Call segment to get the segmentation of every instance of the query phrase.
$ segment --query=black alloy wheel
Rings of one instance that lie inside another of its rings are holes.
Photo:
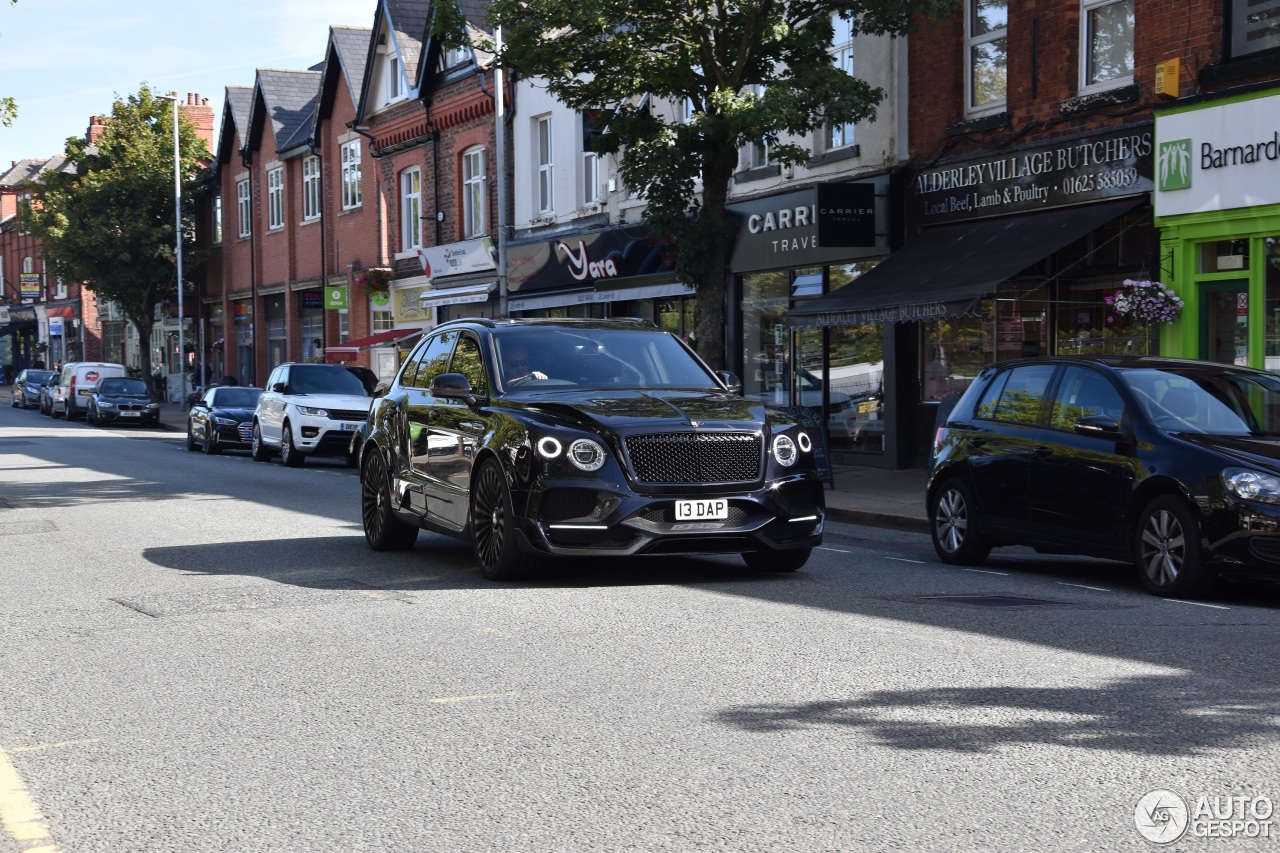
[[[480,467],[474,479],[471,503],[470,524],[475,555],[482,573],[489,580],[512,580],[525,577],[535,571],[539,562],[536,556],[521,553],[516,542],[514,516],[509,489],[499,463],[493,459],[488,459]]]
[[[1204,564],[1199,527],[1194,512],[1182,499],[1166,494],[1150,502],[1139,515],[1135,547],[1135,560],[1140,582],[1150,592],[1157,595],[1176,598],[1193,598],[1205,595],[1213,588],[1215,577]]]
[[[391,491],[386,465],[381,452],[375,450],[367,454],[361,479],[361,513],[366,540],[374,551],[401,551],[410,549],[416,543],[418,528],[399,519],[392,510]]]
[[[251,446],[251,456],[254,461],[264,462],[269,460],[272,456],[272,452],[268,446],[262,440],[260,424],[255,420],[252,431]]]
[[[744,552],[741,556],[748,567],[754,571],[767,572],[793,572],[799,570],[810,558],[812,550],[807,548],[782,551],[768,551]]]
[[[974,565],[982,563],[991,552],[991,545],[978,531],[976,506],[966,485],[959,478],[948,480],[934,495],[928,509],[929,522],[935,551],[944,562],[960,565]]]
[[[194,437],[194,427],[193,423],[189,418],[187,427],[186,448],[189,452],[195,451],[197,447],[197,444]]]
[[[291,425],[286,421],[283,425],[282,429],[280,454],[282,464],[288,467],[294,468],[302,466],[305,460],[304,454],[296,449],[293,442],[292,429]]]
[[[210,424],[206,423],[205,430],[205,436],[203,446],[203,450],[206,455],[216,455],[220,453],[221,449],[218,442],[216,429],[211,426]]]

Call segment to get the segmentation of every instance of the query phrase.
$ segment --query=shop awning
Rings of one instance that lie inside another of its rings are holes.
[[[425,290],[419,297],[419,308],[424,309],[430,307],[458,304],[478,303],[487,302],[491,293],[498,283],[494,281],[462,286]]]
[[[869,272],[836,291],[791,309],[784,317],[792,327],[844,326],[880,322],[906,322],[976,314],[980,300],[1003,282],[1106,223],[1146,202],[1145,196],[1042,212],[926,228],[916,240],[894,253]]]
[[[340,344],[325,347],[325,357],[327,362],[348,362],[354,360],[357,353],[363,350],[375,347],[396,345],[416,338],[424,334],[426,330],[420,329],[396,329],[384,331],[368,337],[353,340]]]

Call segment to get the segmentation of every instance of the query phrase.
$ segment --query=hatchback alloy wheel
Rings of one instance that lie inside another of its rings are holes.
[[[1192,597],[1205,594],[1213,586],[1213,575],[1204,567],[1197,522],[1192,512],[1183,501],[1173,496],[1163,496],[1151,502],[1139,516],[1135,559],[1142,584],[1151,593],[1176,597]]]
[[[991,545],[978,531],[976,506],[966,485],[960,479],[950,479],[936,492],[929,508],[929,516],[932,538],[936,553],[947,563],[969,565],[981,563],[990,553]]]

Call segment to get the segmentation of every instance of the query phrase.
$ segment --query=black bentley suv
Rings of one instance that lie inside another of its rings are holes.
[[[749,568],[791,572],[801,567],[822,538],[826,502],[813,451],[819,437],[787,415],[741,396],[734,375],[714,372],[678,337],[640,320],[469,319],[438,325],[409,355],[388,392],[371,407],[359,456],[363,526],[368,544],[376,551],[411,549],[421,529],[471,540],[481,572],[492,581],[522,577],[547,557],[611,557],[683,554],[741,554]]]

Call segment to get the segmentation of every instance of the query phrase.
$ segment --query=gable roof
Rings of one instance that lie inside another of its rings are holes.
[[[318,100],[321,72],[317,70],[296,71],[272,69],[258,69],[249,122],[251,139],[256,142],[257,136],[265,131],[269,119],[275,152],[280,153],[297,144],[295,138],[301,129],[304,134],[304,141],[311,128],[313,114]],[[242,140],[247,147],[254,144],[248,140]]]
[[[60,172],[74,172],[74,165],[65,154],[60,154],[50,158],[27,158],[16,162],[7,170],[0,174],[0,190],[15,190],[20,189],[30,180],[47,171]]]
[[[418,88],[421,61],[424,54],[424,41],[431,8],[431,0],[380,0],[370,40],[366,52],[366,63],[361,83],[356,113],[358,121],[370,113],[369,97],[373,88],[372,77],[376,70],[376,60],[379,43],[389,32],[395,42],[401,61],[402,69],[411,89]]]
[[[242,144],[248,138],[248,124],[254,89],[246,86],[226,86],[225,92],[223,112],[215,158],[220,168],[222,164],[229,163],[238,149],[232,147],[238,132]]]
[[[320,122],[332,114],[334,101],[339,87],[345,83],[352,105],[359,107],[360,87],[363,81],[372,33],[371,28],[341,27],[330,27],[330,38],[325,60],[322,64],[319,99],[311,120],[309,137],[313,139],[317,137]]]

